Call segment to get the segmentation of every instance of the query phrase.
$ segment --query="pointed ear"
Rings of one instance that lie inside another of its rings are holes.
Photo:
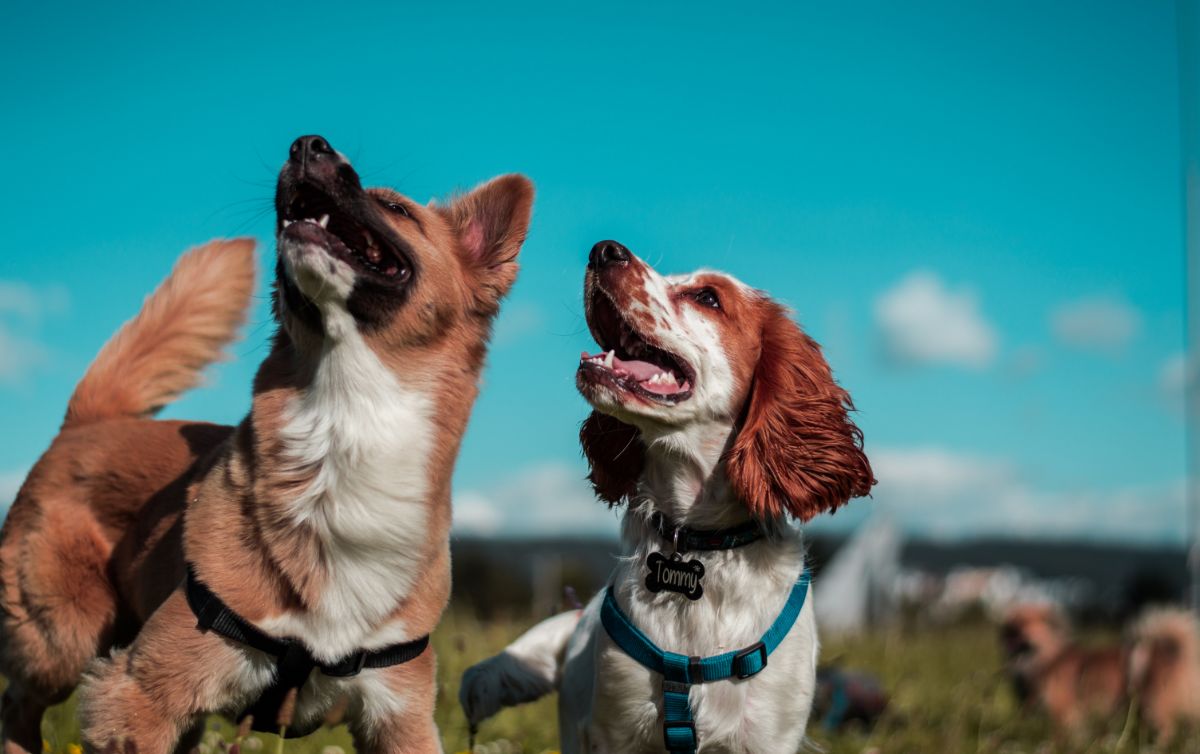
[[[755,516],[766,519],[790,515],[805,522],[822,512],[835,510],[854,497],[867,495],[875,481],[868,460],[862,450],[862,433],[848,417],[854,406],[847,392],[837,385],[818,345],[792,321],[783,307],[768,301],[769,310],[761,334],[761,350],[743,422],[727,456],[727,472],[734,489]]]
[[[589,479],[597,495],[611,506],[626,502],[636,494],[638,481],[644,466],[644,447],[638,430],[632,426],[594,410],[583,423],[580,432],[580,441],[585,456],[589,464]]]
[[[495,178],[452,200],[447,207],[440,208],[458,239],[460,250],[466,264],[477,275],[476,296],[480,312],[490,316],[497,312],[500,300],[508,291],[515,279],[518,268],[516,259],[527,233],[531,217],[534,189],[532,182],[520,174],[509,174]]]

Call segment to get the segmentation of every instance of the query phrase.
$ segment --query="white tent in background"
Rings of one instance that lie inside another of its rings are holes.
[[[895,583],[900,571],[900,536],[892,522],[881,515],[876,515],[865,523],[835,554],[829,563],[822,570],[814,591],[816,615],[821,630],[828,635],[855,634],[881,625],[891,620],[895,610]]]

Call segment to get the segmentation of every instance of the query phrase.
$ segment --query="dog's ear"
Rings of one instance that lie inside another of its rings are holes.
[[[594,410],[581,426],[580,441],[585,456],[589,464],[589,479],[597,495],[611,506],[626,502],[636,494],[638,481],[643,470],[645,459],[645,449],[637,429],[608,415]]]
[[[461,253],[468,268],[474,271],[477,277],[475,293],[478,310],[489,317],[496,314],[501,298],[508,292],[519,270],[516,260],[527,233],[531,217],[534,189],[532,182],[523,175],[507,174],[493,179],[454,199],[445,208],[439,208],[445,215],[458,239]]]
[[[868,460],[862,450],[862,434],[848,415],[854,408],[848,393],[837,385],[818,345],[795,324],[781,305],[764,301],[767,308],[761,331],[761,350],[743,419],[727,456],[727,472],[735,491],[754,516],[766,519],[790,515],[804,522],[824,511],[833,511],[853,498],[868,494],[875,480]]]

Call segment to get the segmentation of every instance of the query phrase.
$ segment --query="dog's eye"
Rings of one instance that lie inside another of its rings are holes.
[[[384,201],[383,206],[389,211],[404,217],[411,218],[411,214],[406,206],[403,204],[395,202],[390,202]]]
[[[697,303],[710,308],[717,309],[721,308],[719,299],[715,291],[710,288],[704,288],[695,293],[695,298]]]

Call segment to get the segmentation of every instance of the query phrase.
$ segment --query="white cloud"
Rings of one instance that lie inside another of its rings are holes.
[[[1004,460],[969,455],[938,448],[879,449],[870,453],[879,483],[874,494],[876,502],[891,513],[909,531],[949,538],[987,534],[1045,538],[1071,538],[1182,542],[1186,517],[1186,490],[1182,480],[1162,484],[1112,489],[1043,490],[1023,476],[1015,466]]]
[[[39,320],[43,315],[62,313],[67,309],[69,298],[67,291],[63,286],[55,285],[39,288],[22,281],[6,280],[0,279],[0,314],[13,314],[28,320]]]
[[[1064,344],[1085,350],[1111,353],[1120,351],[1132,341],[1141,329],[1142,314],[1123,298],[1112,296],[1096,296],[1068,302],[1051,313],[1051,328],[1057,338]]]
[[[37,329],[44,315],[64,312],[68,305],[68,296],[65,288],[58,286],[36,287],[24,282],[0,279],[0,382],[19,382],[49,360],[49,350],[30,334]]]
[[[585,477],[586,471],[582,465],[574,466],[556,462],[545,462],[518,470],[485,489],[471,489],[455,494],[453,526],[456,533],[488,536],[497,535],[546,536],[616,536],[618,515],[595,497]]]
[[[875,318],[885,355],[899,364],[922,364],[945,363],[974,368],[984,368],[993,362],[997,351],[998,338],[994,328],[983,317],[976,294],[968,288],[951,290],[935,273],[917,270],[878,297],[875,303]]]
[[[48,350],[36,341],[15,335],[4,322],[0,321],[0,382],[18,382],[24,378],[48,360]]]

